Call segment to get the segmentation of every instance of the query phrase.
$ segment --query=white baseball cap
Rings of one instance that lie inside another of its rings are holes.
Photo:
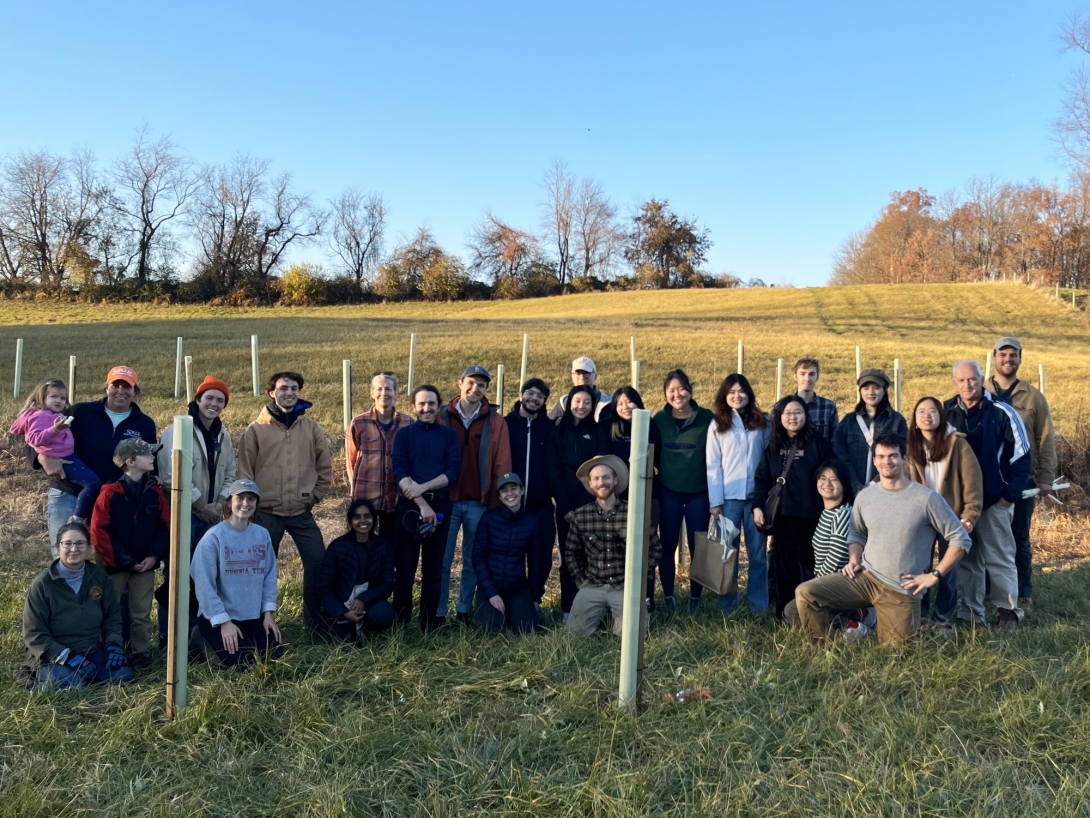
[[[594,373],[596,373],[596,367],[592,359],[584,356],[574,359],[572,363],[572,371],[584,371]]]

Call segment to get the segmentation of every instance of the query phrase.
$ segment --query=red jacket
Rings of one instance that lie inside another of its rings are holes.
[[[458,435],[461,450],[462,466],[459,478],[451,487],[452,501],[472,500],[480,502],[490,508],[500,504],[495,486],[499,477],[512,470],[510,443],[507,425],[497,408],[490,405],[486,399],[482,399],[478,413],[467,430],[456,407],[460,398],[456,398],[449,404],[441,408],[438,417],[439,422],[452,428]]]
[[[92,545],[109,574],[130,571],[136,564],[149,556],[153,556],[160,560],[168,557],[170,537],[170,512],[164,495],[156,478],[149,474],[144,481],[139,496],[135,496],[124,485],[126,478],[104,485],[97,498],[91,520],[90,532]]]

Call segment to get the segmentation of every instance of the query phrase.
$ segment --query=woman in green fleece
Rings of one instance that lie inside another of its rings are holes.
[[[708,528],[710,510],[705,457],[707,431],[714,415],[710,410],[699,406],[692,398],[692,384],[684,370],[675,369],[666,374],[663,387],[667,405],[652,417],[661,436],[662,446],[659,477],[661,489],[660,502],[660,535],[662,547],[659,575],[668,612],[676,611],[674,595],[675,569],[674,553],[678,545],[682,520],[685,522],[690,553],[693,549],[695,533]],[[695,582],[690,586],[689,613],[695,613],[703,587]]]

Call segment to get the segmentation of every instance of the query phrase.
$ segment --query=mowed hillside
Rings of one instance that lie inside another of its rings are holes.
[[[236,431],[251,419],[265,399],[251,396],[250,335],[259,335],[262,376],[283,369],[298,369],[308,380],[303,394],[316,404],[312,413],[334,438],[341,432],[341,361],[353,360],[357,412],[367,399],[366,382],[372,370],[393,369],[406,384],[410,333],[418,333],[416,383],[432,382],[451,398],[461,369],[468,363],[507,367],[506,404],[517,389],[523,332],[530,333],[530,372],[552,384],[554,397],[570,386],[568,372],[572,358],[589,353],[600,367],[599,385],[608,390],[629,383],[629,338],[634,335],[642,368],[642,390],[650,408],[660,405],[662,375],[672,367],[683,366],[695,381],[697,401],[708,405],[720,380],[736,368],[738,339],[745,340],[745,370],[766,410],[776,397],[776,358],[786,359],[785,392],[792,388],[790,364],[804,354],[823,361],[819,392],[836,399],[842,411],[855,403],[855,344],[862,345],[864,366],[882,366],[892,378],[894,357],[903,360],[905,411],[922,395],[951,396],[950,365],[961,357],[984,359],[998,335],[1016,334],[1025,346],[1023,375],[1036,384],[1038,363],[1046,365],[1048,395],[1060,430],[1070,428],[1079,412],[1090,334],[1085,316],[1045,291],[1013,284],[834,287],[798,289],[656,291],[577,295],[511,302],[419,303],[307,309],[240,309],[138,305],[81,305],[8,301],[0,305],[0,383],[5,385],[0,407],[10,417],[22,403],[11,396],[16,337],[25,339],[23,395],[43,377],[67,377],[69,354],[78,357],[77,399],[90,399],[110,365],[127,362],[137,368],[144,391],[140,404],[163,425],[185,405],[173,399],[176,336],[185,337],[185,353],[194,357],[194,384],[209,372],[227,380],[234,392],[224,420]]]

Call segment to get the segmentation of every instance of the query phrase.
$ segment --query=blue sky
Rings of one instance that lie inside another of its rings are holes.
[[[467,232],[486,209],[520,227],[537,227],[541,175],[555,159],[598,180],[626,214],[644,197],[668,197],[674,209],[712,230],[709,269],[803,286],[825,282],[836,246],[875,217],[891,191],[924,187],[936,194],[979,176],[1062,182],[1067,174],[1048,131],[1075,57],[1060,55],[1059,25],[1079,5],[1046,1],[884,3],[572,2],[530,3],[14,3],[2,4],[6,43],[0,51],[0,153],[88,145],[104,162],[122,153],[142,123],[170,136],[198,163],[222,162],[241,152],[268,159],[321,201],[349,186],[380,192],[388,202],[391,239],[427,224],[447,249],[464,254]]]

